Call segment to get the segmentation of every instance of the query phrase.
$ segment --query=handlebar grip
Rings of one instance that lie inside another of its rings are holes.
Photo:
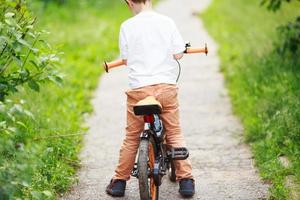
[[[107,73],[108,73],[110,69],[121,66],[127,64],[121,59],[118,60],[110,62],[106,62],[105,60],[104,64],[104,68]]]
[[[187,44],[186,45],[186,49],[184,53],[188,54],[199,53],[205,53],[207,56],[208,52],[207,44],[205,44],[205,48],[191,48],[189,43]]]
[[[208,50],[206,46],[205,48],[187,48],[186,51],[187,54],[200,53],[205,53],[207,55],[208,54]]]

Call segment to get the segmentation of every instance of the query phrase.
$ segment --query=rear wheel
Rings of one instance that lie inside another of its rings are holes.
[[[151,138],[149,141],[145,139],[141,139],[139,148],[138,165],[138,178],[139,182],[140,198],[142,200],[158,200],[159,194],[159,187],[155,185],[154,181],[153,176],[149,175],[150,172],[153,171],[155,161],[156,149],[154,143],[154,142]]]

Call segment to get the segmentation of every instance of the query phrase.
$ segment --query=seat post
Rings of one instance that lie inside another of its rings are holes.
[[[144,115],[144,122],[147,123],[151,123],[151,125],[154,121],[154,117],[152,113],[151,115]]]
[[[151,126],[154,122],[154,117],[151,113],[150,115],[144,115],[144,130],[148,130],[151,129]]]

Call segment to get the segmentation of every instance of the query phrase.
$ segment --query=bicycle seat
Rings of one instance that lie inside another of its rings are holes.
[[[157,114],[161,114],[162,110],[162,107],[160,103],[152,96],[149,96],[144,99],[138,102],[133,108],[135,115],[146,115]]]

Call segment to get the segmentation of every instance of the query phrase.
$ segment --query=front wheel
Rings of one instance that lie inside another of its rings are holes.
[[[148,140],[143,138],[140,142],[138,160],[137,166],[138,168],[138,179],[139,183],[140,199],[143,200],[158,200],[159,194],[159,187],[155,185],[153,177],[151,173],[153,170],[155,161],[156,149],[154,142],[152,139]]]

